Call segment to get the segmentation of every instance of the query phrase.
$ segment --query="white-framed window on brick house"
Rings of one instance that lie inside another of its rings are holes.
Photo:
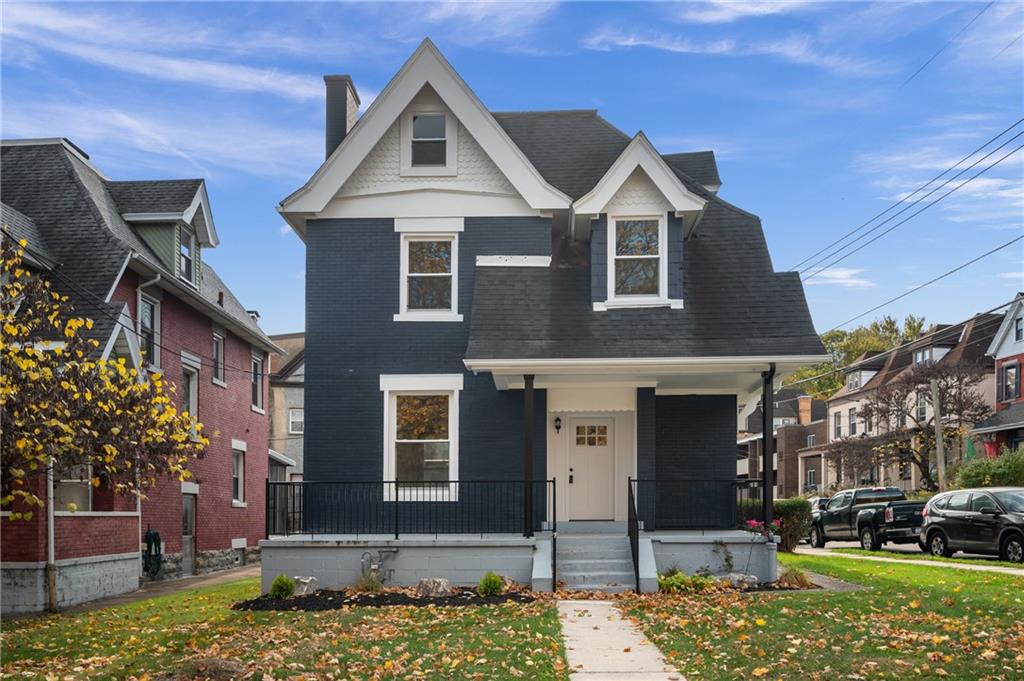
[[[202,358],[182,350],[181,354],[182,374],[182,380],[178,389],[181,407],[182,411],[187,412],[192,419],[198,420],[199,398],[199,381]],[[193,435],[198,434],[193,429]]]
[[[236,504],[245,502],[244,494],[245,472],[245,451],[238,449],[232,449],[232,499]]]
[[[196,282],[195,271],[195,261],[196,239],[195,234],[188,226],[182,225],[179,228],[179,242],[178,273],[179,277],[193,284]]]
[[[463,321],[458,311],[458,234],[429,234],[412,232],[402,234],[400,261],[401,282],[400,287],[399,313],[394,316],[395,321]]]
[[[251,385],[251,408],[260,413],[264,413],[264,388],[263,384],[264,372],[264,359],[262,355],[254,352],[251,357],[250,383]]]
[[[463,377],[460,373],[439,375],[381,375],[380,381],[384,402],[384,498],[393,501],[397,484],[399,501],[429,500],[434,501],[456,501],[458,497],[458,471],[459,395],[463,385]]]
[[[668,305],[667,248],[667,219],[665,215],[614,216],[609,216],[608,237],[608,306]]]
[[[842,436],[842,416],[841,412],[837,411],[833,414],[834,426],[834,438],[839,440]]]
[[[815,446],[816,442],[816,434],[808,434],[806,440],[806,447],[811,447]]]
[[[457,174],[458,140],[458,122],[454,115],[442,107],[408,111],[402,116],[400,131],[401,146],[400,153],[400,174],[404,176],[452,176]]]
[[[816,482],[817,472],[815,469],[808,469],[806,473],[806,482],[807,486],[812,487],[816,486]]]
[[[139,347],[144,356],[143,363],[145,366],[160,367],[160,301],[143,294],[139,298]]]
[[[212,382],[226,388],[225,371],[225,337],[222,331],[214,331],[212,337]]]
[[[998,401],[1012,401],[1018,399],[1021,394],[1021,385],[1019,364],[1015,363],[1001,365],[999,369],[997,379],[997,393]]]
[[[290,408],[288,414],[289,423],[288,430],[289,434],[303,434],[304,430],[304,408]]]
[[[68,511],[73,509],[80,512],[92,510],[92,494],[93,490],[91,468],[88,464],[83,464],[55,470],[54,475],[54,511]]]

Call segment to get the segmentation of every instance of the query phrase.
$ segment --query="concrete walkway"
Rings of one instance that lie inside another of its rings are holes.
[[[86,612],[104,608],[128,604],[147,599],[197,588],[224,584],[252,577],[260,577],[260,563],[244,566],[202,575],[170,580],[164,580],[146,583],[138,590],[73,606],[60,612],[64,613]]]
[[[667,663],[656,646],[630,622],[623,617],[613,601],[585,600],[581,601],[563,600],[557,603],[571,679],[576,681],[605,680],[654,681],[683,680],[682,675]]]
[[[970,564],[927,560],[888,558],[882,555],[872,556],[834,552],[826,548],[821,549],[802,546],[795,549],[796,553],[805,555],[837,557],[888,563],[955,569],[971,571],[990,572],[1024,577],[1024,569],[980,564]]]

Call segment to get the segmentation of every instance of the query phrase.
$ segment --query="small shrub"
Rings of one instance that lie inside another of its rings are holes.
[[[281,599],[289,598],[294,594],[295,588],[295,581],[290,577],[284,574],[280,574],[273,580],[269,594],[272,598]]]
[[[489,571],[479,580],[477,592],[481,597],[494,596],[498,595],[502,592],[503,584],[502,578],[493,572]]]
[[[959,468],[956,479],[957,487],[964,488],[998,486],[1024,486],[1024,447],[1012,451],[1005,449],[995,458],[979,457],[965,463]]]
[[[696,594],[714,590],[717,586],[717,581],[712,577],[708,575],[697,574],[689,576],[677,570],[673,572],[664,573],[658,577],[659,589],[663,593],[684,594]]]
[[[360,592],[373,594],[381,592],[383,588],[383,583],[378,572],[373,569],[362,574],[357,582],[355,589]]]
[[[774,509],[775,517],[780,521],[778,532],[780,540],[779,547],[781,551],[792,552],[801,540],[807,537],[810,530],[811,516],[811,509],[809,501],[803,498],[792,498],[774,500]]]
[[[788,567],[783,570],[776,583],[781,587],[800,589],[810,589],[815,587],[808,574],[804,571],[798,568],[792,567]]]

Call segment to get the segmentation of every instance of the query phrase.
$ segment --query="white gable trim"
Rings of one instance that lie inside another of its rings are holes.
[[[1024,303],[1024,296],[1018,296],[1005,314],[1003,320],[992,341],[986,353],[989,356],[997,358],[1000,349],[1014,325],[1014,320],[1021,314]]]
[[[532,208],[549,210],[569,208],[570,198],[546,182],[430,40],[426,39],[397,73],[337,148],[304,186],[281,202],[277,210],[302,234],[305,219],[322,211],[350,176],[424,86],[429,84],[482,148],[495,162],[515,188]]]
[[[593,189],[574,203],[573,208],[577,214],[586,214],[597,215],[603,212],[616,193],[637,167],[642,169],[677,213],[702,211],[707,203],[704,199],[689,191],[669,167],[643,133],[639,132]]]
[[[201,228],[193,225],[196,230],[197,237],[202,245],[209,247],[215,247],[220,243],[214,224],[205,182],[202,181],[189,207],[182,212],[153,212],[125,213],[121,216],[126,222],[135,223],[157,222],[157,223],[181,221],[191,224],[197,212],[201,209],[204,220]]]

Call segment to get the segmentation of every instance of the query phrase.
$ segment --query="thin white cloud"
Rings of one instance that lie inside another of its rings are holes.
[[[818,272],[811,278],[805,281],[805,285],[835,285],[850,288],[871,288],[878,285],[874,282],[858,275],[866,271],[862,269],[842,267],[826,268]]]
[[[2,34],[6,43],[13,41],[16,53],[23,55],[27,49],[55,52],[115,70],[155,79],[192,83],[227,91],[269,93],[286,98],[302,101],[323,98],[323,87],[319,78],[272,68],[264,68],[231,62],[171,54],[166,51],[218,45],[217,41],[200,29],[183,31],[159,30],[151,24],[128,20],[124,23],[112,16],[68,12],[45,6],[8,4],[5,8]]]
[[[233,114],[221,116],[209,110],[163,108],[159,113],[146,112],[136,105],[129,108],[74,102],[35,103],[31,108],[4,110],[2,134],[4,138],[68,137],[94,155],[120,159],[126,164],[155,166],[180,174],[213,177],[222,169],[259,177],[305,179],[321,162],[322,132],[314,129],[279,127]]]
[[[679,15],[683,21],[695,23],[727,23],[747,18],[758,17],[789,13],[807,9],[813,4],[805,0],[710,0],[706,2],[694,3],[686,3]]]
[[[292,230],[291,226],[284,222],[279,228],[279,233],[283,238],[291,234],[292,234]]]
[[[729,54],[735,51],[735,42],[730,40],[703,42],[694,42],[684,38],[662,34],[645,34],[637,32],[628,32],[610,28],[604,28],[585,39],[584,46],[588,49],[600,51],[609,51],[621,48],[643,47],[676,53],[699,54]]]
[[[486,44],[492,49],[524,53],[539,53],[548,51],[550,47],[536,40],[537,35],[545,26],[558,6],[558,2],[468,2],[448,0],[434,3],[401,3],[402,13],[395,15],[392,5],[379,5],[384,10],[376,17],[386,25],[385,34],[402,42],[418,42],[425,35],[429,35],[441,44],[452,44],[471,47]]]
[[[1024,284],[1024,271],[1014,271],[1010,272],[1002,272],[997,274],[996,276],[1001,279],[1013,280]]]

